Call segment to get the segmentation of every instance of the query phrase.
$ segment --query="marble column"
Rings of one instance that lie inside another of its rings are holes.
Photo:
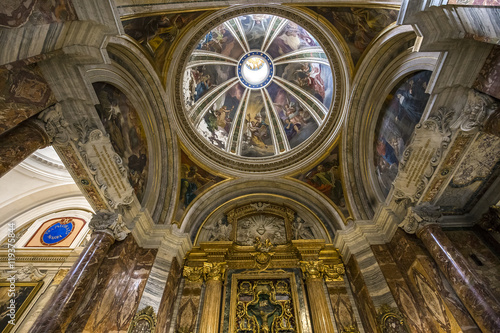
[[[76,313],[79,304],[87,292],[89,287],[96,275],[99,267],[106,255],[109,249],[115,240],[122,241],[130,231],[125,226],[120,215],[115,213],[105,212],[98,212],[92,219],[88,226],[93,230],[91,239],[79,257],[57,289],[49,302],[31,328],[30,333],[51,332],[64,332]]]
[[[201,323],[199,333],[219,333],[220,313],[222,290],[222,286],[225,275],[226,263],[204,263],[203,272],[206,283],[202,314],[200,322]]]
[[[325,292],[323,278],[327,266],[320,260],[312,260],[308,261],[304,261],[300,262],[300,266],[305,278],[309,305],[310,305],[312,322],[314,332],[334,332],[334,325],[330,313]]]
[[[0,178],[37,150],[48,146],[50,142],[49,136],[45,133],[43,129],[30,120],[27,120],[10,130],[4,133],[0,137]]]
[[[438,223],[441,217],[438,206],[437,208],[427,204],[414,207],[410,207],[404,220],[400,225],[403,229],[409,233],[415,233],[421,240],[469,312],[483,332],[500,332],[500,304],[470,266],[467,261],[442,230]]]

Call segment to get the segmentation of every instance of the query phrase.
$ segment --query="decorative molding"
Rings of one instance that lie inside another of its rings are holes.
[[[155,328],[157,323],[157,318],[155,313],[153,307],[147,306],[136,314],[129,328],[128,333],[146,333],[146,332],[150,333],[155,332]]]
[[[439,207],[431,205],[431,204],[427,202],[417,206],[407,207],[407,213],[403,221],[399,225],[404,231],[410,234],[413,234],[423,227],[430,224],[438,224],[441,218],[442,218],[442,214]]]
[[[0,280],[5,280],[10,277],[15,276],[15,281],[22,282],[38,282],[42,280],[46,277],[47,273],[43,273],[31,264],[28,264],[15,271],[9,270],[5,270],[0,273]],[[16,272],[13,274],[11,273]]]
[[[125,239],[130,232],[123,221],[122,215],[117,213],[110,212],[104,211],[98,211],[92,218],[89,224],[89,228],[94,232],[103,231],[108,233],[112,235],[115,240],[121,241]]]
[[[78,142],[78,149],[95,181],[106,198],[111,207],[116,208],[120,205],[130,205],[134,200],[134,191],[129,182],[126,168],[123,164],[122,158],[115,152],[109,138],[100,130],[86,127],[86,122],[82,122],[79,127],[80,137],[80,142]]]
[[[72,131],[68,122],[63,116],[62,108],[61,104],[57,103],[56,104],[44,110],[38,115],[37,119],[43,123],[41,126],[44,129],[50,140],[52,145],[64,145],[68,143],[71,138]]]
[[[486,95],[472,89],[468,93],[466,105],[458,117],[449,127],[453,129],[460,129],[465,132],[476,130],[481,130],[486,120],[498,107],[498,106],[490,96]]]
[[[203,277],[204,267],[196,267],[184,266],[183,275],[184,278],[191,282],[199,282],[203,281]]]

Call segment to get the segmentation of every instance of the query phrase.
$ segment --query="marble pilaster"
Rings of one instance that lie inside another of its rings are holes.
[[[335,332],[334,327],[332,318],[331,318],[327,301],[324,290],[324,285],[323,278],[326,270],[324,263],[320,260],[301,261],[301,268],[305,278],[309,305],[310,305],[313,329],[318,332]]]
[[[27,120],[10,130],[4,133],[0,137],[0,177],[1,177],[37,150],[45,147],[49,145],[49,138],[42,129],[29,120]]]
[[[107,212],[99,212],[93,216],[89,225],[93,232],[91,239],[73,266],[59,286],[45,308],[42,315],[38,317],[31,329],[30,332],[34,333],[39,332],[61,332],[65,331],[75,315],[78,308],[78,304],[88,292],[88,289],[109,249],[115,240],[123,240],[129,232],[124,225],[120,215]]]

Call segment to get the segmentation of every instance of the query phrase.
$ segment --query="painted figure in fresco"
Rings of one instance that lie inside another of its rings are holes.
[[[396,164],[397,167],[399,165],[399,161],[394,149],[386,140],[384,137],[380,137],[377,144],[376,149],[377,153],[390,165]]]
[[[290,140],[298,133],[300,133],[300,126],[302,126],[298,123],[293,124],[289,118],[285,118],[284,125],[285,133],[288,139],[289,140]]]
[[[300,69],[295,72],[301,72],[306,76],[303,78],[298,78],[298,82],[301,87],[308,87],[316,96],[321,101],[323,101],[325,97],[325,85],[323,80],[321,76],[321,68],[319,64],[313,63],[304,63]]]
[[[256,120],[250,120],[250,115],[248,115],[248,119],[246,119],[247,131],[246,136],[249,141],[251,146],[254,146],[262,148],[268,148],[267,144],[263,141],[267,138],[267,130],[268,126],[262,119],[262,115],[258,114],[253,118]]]
[[[327,163],[321,164],[316,167],[316,171],[306,176],[306,180],[308,184],[309,184],[324,194],[338,205],[343,206],[344,204],[342,186],[340,178],[340,171],[337,165],[328,161]]]
[[[184,164],[181,167],[183,175],[181,179],[181,187],[180,200],[183,204],[185,209],[194,199],[197,195],[209,182],[213,182],[213,179],[206,178],[200,175],[196,166],[193,165],[191,166]]]
[[[194,97],[194,102],[197,102],[210,88],[212,86],[211,79],[210,75],[203,75],[197,83],[196,82]]]
[[[247,40],[251,49],[256,49],[260,48],[264,38],[266,30],[266,25],[269,15],[261,14],[252,14],[254,15],[249,15],[241,17],[241,23],[244,29]]]

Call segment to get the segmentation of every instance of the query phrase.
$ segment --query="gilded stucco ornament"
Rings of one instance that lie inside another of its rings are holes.
[[[148,333],[155,332],[155,328],[157,323],[157,317],[152,306],[148,306],[138,312],[134,318],[129,328],[128,333]]]
[[[183,275],[184,278],[191,282],[202,282],[203,280],[203,267],[196,267],[184,266]]]
[[[326,281],[342,281],[344,280],[343,276],[345,273],[345,268],[343,264],[336,264],[334,265],[325,265],[324,268],[324,276]]]
[[[302,271],[302,272],[306,279],[319,279],[323,278],[323,276],[325,269],[325,265],[323,261],[321,260],[310,260],[308,261],[300,261],[300,267]]]
[[[123,221],[122,215],[117,213],[105,211],[98,211],[92,218],[89,224],[89,228],[94,232],[98,231],[102,231],[107,232],[113,236],[116,240],[120,241],[125,239],[130,232]]]
[[[443,214],[440,211],[440,207],[434,206],[427,202],[417,206],[412,206],[407,208],[407,213],[403,221],[399,225],[403,230],[410,234],[414,234],[421,228],[427,225],[432,224],[438,224]]]
[[[203,268],[203,273],[206,281],[214,280],[221,281],[224,279],[227,266],[226,262],[219,262],[209,263],[205,262]]]

